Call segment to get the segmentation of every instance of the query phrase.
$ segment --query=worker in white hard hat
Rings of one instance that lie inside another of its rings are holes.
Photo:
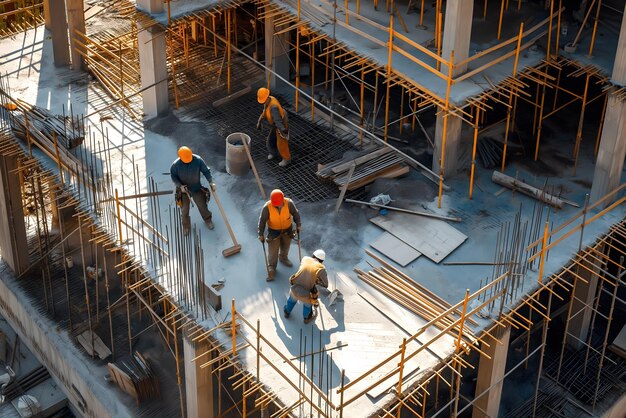
[[[260,87],[257,92],[257,101],[264,106],[257,123],[257,129],[259,129],[264,118],[270,126],[270,132],[267,138],[266,143],[268,151],[268,159],[272,160],[275,156],[280,155],[282,159],[278,166],[284,167],[290,163],[291,157],[289,146],[289,134],[288,113],[285,111],[276,98],[270,95],[270,90],[264,87]]]
[[[323,264],[326,257],[324,250],[318,249],[313,253],[312,257],[306,256],[302,258],[300,266],[297,272],[290,277],[290,293],[284,308],[284,317],[288,319],[298,300],[303,303],[304,324],[308,324],[315,316],[313,306],[318,306],[318,296],[317,285],[328,288],[328,281],[327,272]]]

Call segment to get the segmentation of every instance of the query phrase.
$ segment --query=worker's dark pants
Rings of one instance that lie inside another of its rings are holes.
[[[266,142],[268,153],[276,157],[280,155],[277,146],[277,132],[276,134],[277,128],[274,126],[270,126],[270,132],[267,137]]]
[[[270,268],[276,270],[277,263],[279,259],[283,260],[287,260],[291,242],[292,241],[291,232],[284,232],[277,237],[273,239],[268,239],[268,263]]]
[[[206,222],[212,218],[212,214],[207,205],[207,196],[204,191],[201,190],[196,192],[190,192],[203,220]],[[186,193],[182,193],[182,206],[181,210],[182,214],[182,221],[184,229],[190,229],[190,218],[189,214],[190,208],[190,202],[189,198]]]

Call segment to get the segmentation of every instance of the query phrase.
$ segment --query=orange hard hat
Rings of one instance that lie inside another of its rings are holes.
[[[178,153],[179,158],[185,163],[187,164],[191,162],[193,157],[192,151],[189,147],[185,146],[183,146],[179,148]]]
[[[284,200],[284,195],[282,191],[278,189],[275,189],[271,192],[270,199],[272,205],[277,207],[282,205]]]
[[[262,87],[258,89],[257,94],[257,99],[260,104],[264,104],[268,98],[270,94],[270,90],[264,87]]]

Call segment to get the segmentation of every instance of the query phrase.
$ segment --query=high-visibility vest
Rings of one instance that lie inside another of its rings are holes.
[[[268,222],[268,228],[275,230],[282,230],[289,229],[292,225],[292,218],[289,209],[289,198],[284,198],[283,206],[279,209],[268,202],[269,217]]]
[[[267,120],[270,125],[274,125],[275,124],[271,113],[271,107],[274,107],[278,108],[281,118],[285,118],[285,112],[279,102],[275,97],[271,96],[269,98],[270,100],[268,105],[266,106],[265,111],[265,116]]]

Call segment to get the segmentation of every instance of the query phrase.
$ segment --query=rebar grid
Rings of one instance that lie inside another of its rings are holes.
[[[314,123],[292,112],[289,112],[290,148],[292,156],[291,163],[286,167],[279,167],[280,157],[268,161],[265,142],[270,129],[264,124],[262,131],[256,130],[256,121],[263,108],[257,102],[255,94],[247,94],[215,109],[206,105],[196,107],[191,111],[194,117],[207,120],[214,125],[218,134],[223,137],[235,132],[242,132],[251,136],[251,152],[259,173],[274,188],[280,188],[288,196],[301,201],[313,202],[338,196],[339,190],[332,182],[324,182],[316,176],[317,164],[325,164],[341,158],[345,152],[352,149],[356,138],[348,134],[334,134],[320,123]],[[277,97],[288,111],[290,110],[283,97]]]

